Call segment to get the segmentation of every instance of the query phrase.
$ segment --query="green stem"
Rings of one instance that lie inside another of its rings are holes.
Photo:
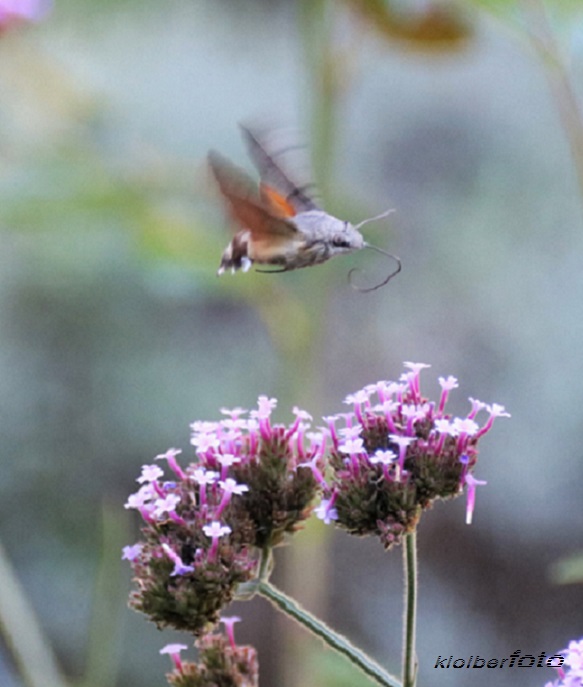
[[[75,687],[98,687],[102,685],[112,685],[116,683],[121,659],[121,646],[120,639],[122,630],[120,610],[125,604],[127,580],[123,580],[126,570],[122,570],[122,562],[118,552],[131,536],[128,513],[118,513],[118,505],[104,501],[102,508],[101,549],[95,582],[93,609],[89,631],[88,654],[86,664],[85,674],[82,679],[74,683]]]
[[[415,649],[416,629],[417,579],[416,529],[406,536],[403,551],[405,586],[404,638],[403,657],[403,687],[415,687],[417,674],[417,661]]]
[[[261,581],[257,591],[282,611],[293,618],[321,639],[329,646],[347,658],[352,664],[356,666],[377,683],[386,687],[403,687],[396,677],[389,674],[363,652],[355,647],[344,637],[334,631],[324,623],[316,618],[304,609],[295,601],[266,581]]]
[[[261,553],[260,568],[259,567],[258,580],[261,582],[266,582],[268,578],[272,568],[272,550],[271,546],[267,545],[263,549]]]
[[[578,180],[580,193],[583,200],[583,118],[574,87],[557,39],[554,34],[548,18],[546,8],[542,0],[523,0],[523,5],[525,12],[531,23],[531,30],[529,36],[531,43],[539,55],[544,68],[551,92],[555,99],[562,126],[569,144]]]
[[[332,37],[335,8],[328,0],[304,0],[300,4],[301,33],[304,40],[304,55],[307,75],[310,80],[311,119],[312,167],[324,208],[330,202],[330,187],[332,182],[333,162],[338,120],[338,99],[339,93],[338,84],[342,82],[342,77],[334,60],[334,49]]]

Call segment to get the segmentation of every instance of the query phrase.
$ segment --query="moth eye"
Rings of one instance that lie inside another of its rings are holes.
[[[350,243],[345,239],[337,236],[332,238],[331,242],[333,246],[341,248],[348,248],[350,247]]]

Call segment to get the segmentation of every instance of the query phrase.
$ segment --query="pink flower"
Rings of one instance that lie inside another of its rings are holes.
[[[212,562],[216,561],[216,556],[218,548],[219,538],[231,533],[232,530],[230,526],[226,525],[222,525],[219,521],[214,521],[209,524],[202,527],[204,534],[212,540],[211,547],[208,554],[208,560]]]
[[[194,567],[190,565],[185,565],[180,556],[167,544],[163,542],[162,547],[163,551],[174,564],[174,568],[170,576],[181,576],[187,573],[194,571]]]
[[[123,547],[122,552],[122,560],[134,561],[140,554],[143,548],[143,543],[136,543],[136,544]]]
[[[48,0],[0,0],[0,33],[4,30],[23,22],[32,22],[40,20],[50,11],[52,3]]]
[[[182,663],[180,657],[181,651],[186,650],[187,646],[183,644],[169,644],[162,648],[159,653],[162,654],[169,654],[176,668],[180,672],[182,672]]]
[[[399,447],[399,466],[402,471],[403,469],[406,455],[407,447],[414,442],[415,442],[415,438],[392,434],[389,434],[389,440],[394,443]]]
[[[457,378],[450,375],[446,378],[442,377],[437,378],[442,390],[438,408],[438,414],[442,414],[444,410],[448,397],[450,391],[458,387],[459,386]]]
[[[142,468],[142,473],[140,477],[136,481],[142,484],[145,483],[149,483],[157,481],[164,474],[162,469],[157,465],[143,465]]]
[[[243,414],[249,412],[245,409],[238,407],[230,409],[223,407],[219,410],[222,414],[230,416],[233,419],[237,419]]]
[[[466,524],[472,524],[473,513],[475,504],[476,487],[482,485],[487,485],[486,481],[476,479],[469,472],[465,477],[465,483],[467,487],[467,496],[466,519]]]
[[[224,625],[229,641],[230,645],[232,649],[236,649],[236,645],[234,637],[234,624],[241,621],[241,618],[238,616],[229,616],[227,617],[223,616],[219,619]]]
[[[358,437],[359,438],[349,438],[345,439],[344,443],[337,448],[341,453],[353,454],[359,453],[364,451],[364,443],[362,438]]]
[[[277,399],[273,398],[269,398],[263,395],[258,397],[258,410],[253,412],[255,416],[259,419],[263,419],[267,418],[271,415],[271,411],[276,407],[277,403]]]
[[[171,469],[180,480],[185,479],[186,475],[182,469],[178,464],[175,457],[183,452],[179,449],[171,448],[162,454],[158,454],[155,458],[155,460],[166,460],[170,469]]]
[[[337,520],[338,518],[337,510],[333,506],[334,499],[332,498],[330,499],[322,499],[320,505],[316,508],[314,512],[317,518],[322,520],[326,524],[330,524],[333,520]]]

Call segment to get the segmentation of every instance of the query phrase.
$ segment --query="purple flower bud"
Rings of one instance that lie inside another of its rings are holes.
[[[136,543],[136,544],[123,547],[122,552],[122,560],[126,560],[133,561],[139,556],[141,552],[143,547],[143,543]]]

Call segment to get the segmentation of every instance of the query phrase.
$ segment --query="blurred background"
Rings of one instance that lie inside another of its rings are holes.
[[[451,397],[452,413],[467,413],[467,396],[504,404],[511,414],[483,440],[476,476],[489,482],[479,492],[473,526],[464,525],[464,499],[440,504],[420,522],[419,685],[468,685],[467,674],[433,669],[437,656],[504,658],[514,651],[552,654],[583,634],[581,482],[583,478],[583,123],[576,103],[582,80],[583,20],[579,2],[537,0],[445,3],[432,0],[273,1],[195,0],[59,0],[33,22],[0,19],[0,434],[2,449],[0,516],[3,645],[0,652],[0,685],[22,687],[18,661],[42,664],[44,687],[151,687],[162,685],[171,663],[157,652],[166,643],[190,638],[164,632],[125,607],[131,577],[119,549],[137,539],[139,522],[122,507],[144,463],[173,445],[192,457],[188,424],[196,419],[218,419],[220,406],[252,407],[259,393],[279,397],[276,419],[289,422],[294,404],[319,417],[341,411],[346,394],[379,379],[396,379],[405,359],[432,364],[422,377],[425,394],[437,398],[437,376],[454,374],[461,384]],[[360,267],[359,283],[373,283],[386,275],[386,260],[370,251],[277,277],[251,273],[216,278],[215,272],[230,233],[222,204],[208,179],[205,156],[212,147],[251,170],[236,124],[259,118],[294,129],[306,144],[321,201],[329,212],[353,222],[395,207],[389,220],[365,228],[366,239],[402,257],[403,271],[389,286],[365,296],[347,285],[347,271]],[[377,540],[351,538],[317,521],[277,553],[276,582],[397,674],[400,669],[402,578],[400,549],[385,553]],[[262,685],[329,687],[372,684],[259,600],[230,608],[243,618],[236,639],[258,647]],[[555,678],[550,670],[497,671],[495,684],[535,686]],[[491,674],[472,670],[471,684],[493,685]]]

